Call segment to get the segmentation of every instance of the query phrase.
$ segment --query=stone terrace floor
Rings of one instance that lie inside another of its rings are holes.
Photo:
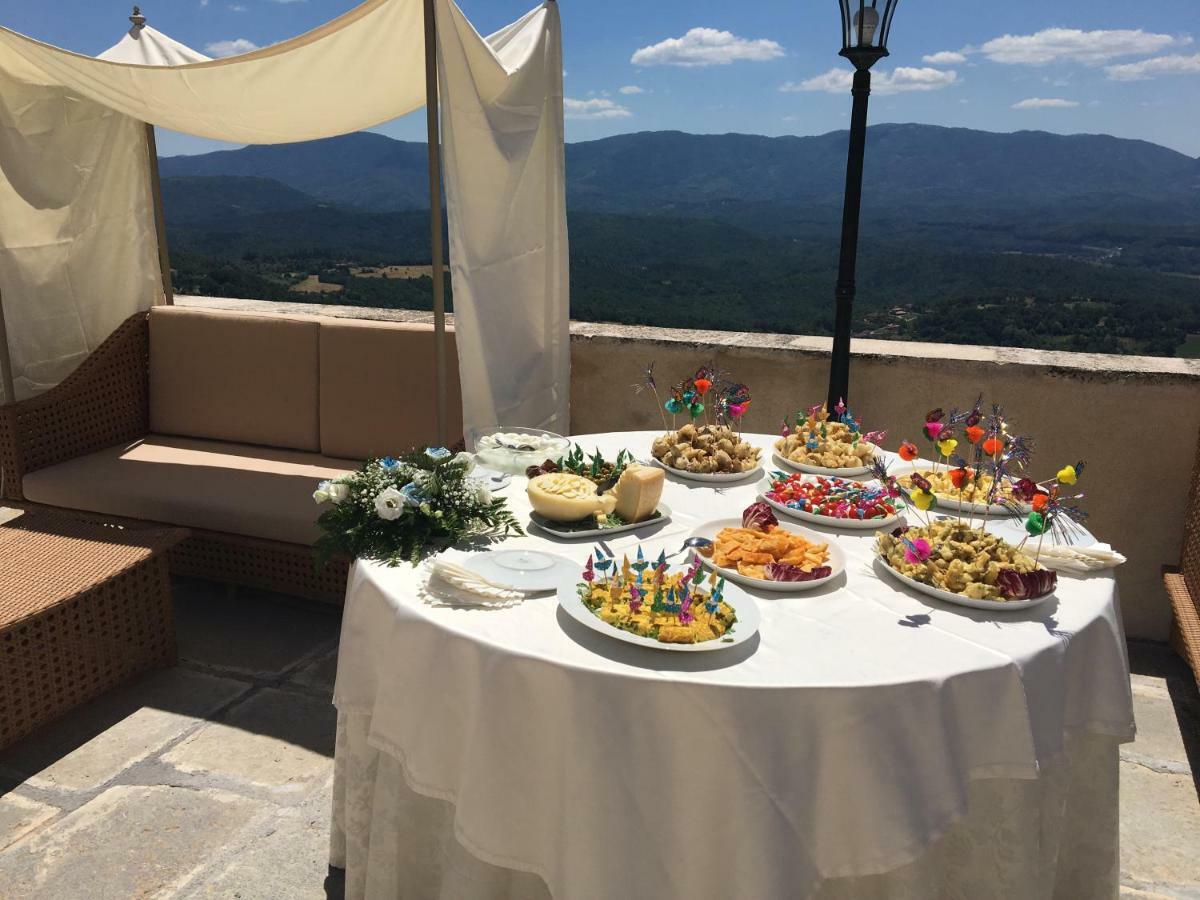
[[[177,580],[175,598],[181,661],[179,667],[148,675],[89,704],[0,754],[0,896],[60,900],[147,897],[285,900],[342,896],[342,874],[326,866],[335,720],[331,702],[339,621],[336,610],[281,596],[198,581]],[[1200,701],[1190,671],[1164,647],[1133,641],[1130,649],[1139,737],[1122,749],[1122,896],[1146,898],[1200,897],[1200,810],[1195,773],[1200,773]]]

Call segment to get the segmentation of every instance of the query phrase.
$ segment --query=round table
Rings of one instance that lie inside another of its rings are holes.
[[[828,535],[847,555],[846,571],[828,586],[792,596],[753,591],[763,618],[757,638],[723,652],[679,654],[632,646],[586,629],[560,611],[553,595],[535,596],[507,609],[479,609],[430,604],[423,599],[424,570],[357,562],[348,585],[335,696],[339,714],[332,862],[347,869],[347,896],[624,898],[933,896],[1080,897],[1115,895],[1117,887],[1117,745],[1134,735],[1128,670],[1113,578],[1060,576],[1056,600],[1025,612],[985,612],[947,604],[910,590],[880,571],[872,553],[873,535],[795,523]],[[669,475],[663,497],[675,513],[670,521],[606,541],[613,553],[672,551],[702,521],[739,515],[761,489],[761,477],[717,488]],[[632,432],[576,437],[583,448],[647,457],[653,432]],[[593,544],[557,541],[532,531],[503,545],[549,549],[583,564]],[[503,494],[524,523],[530,510],[519,476]],[[749,435],[770,471],[770,435]]]

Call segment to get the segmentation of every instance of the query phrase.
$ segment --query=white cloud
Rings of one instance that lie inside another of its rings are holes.
[[[619,88],[619,93],[623,95],[636,95],[646,93],[644,89],[636,85],[627,85]]]
[[[1191,43],[1191,38],[1129,29],[1084,31],[1079,29],[1051,28],[1027,35],[1006,35],[988,41],[979,48],[991,61],[1007,64],[1041,65],[1059,61],[1071,61],[1094,65],[1104,63],[1121,56],[1155,54],[1169,46]]]
[[[1070,108],[1079,107],[1079,102],[1061,98],[1045,98],[1033,97],[1020,100],[1012,105],[1012,109]]]
[[[564,118],[579,120],[594,120],[630,117],[632,113],[627,108],[616,103],[612,99],[599,98],[584,100],[564,98]]]
[[[930,68],[898,67],[890,72],[875,72],[872,81],[872,92],[880,94],[939,90],[957,82],[957,73],[953,70],[945,70]],[[829,93],[846,93],[852,88],[853,69],[835,67],[820,75],[798,82],[787,82],[778,89],[784,92],[806,92],[821,91]]]
[[[936,53],[923,56],[922,61],[927,64],[934,65],[952,65],[965,63],[967,58],[965,54],[961,52],[951,51],[941,51]]]
[[[213,57],[227,57],[247,53],[259,49],[258,45],[244,38],[218,41],[210,43],[205,46],[205,51]]]
[[[671,65],[685,67],[697,67],[729,64],[735,61],[766,61],[784,56],[784,48],[775,41],[767,39],[750,40],[736,36],[730,32],[710,28],[698,27],[691,29],[680,38],[670,38],[649,46],[638,49],[631,57],[631,62],[636,65]]]
[[[1200,74],[1200,53],[1188,56],[1176,54],[1157,57],[1133,63],[1109,66],[1104,70],[1108,79],[1119,81],[1132,81],[1149,79],[1161,75]]]

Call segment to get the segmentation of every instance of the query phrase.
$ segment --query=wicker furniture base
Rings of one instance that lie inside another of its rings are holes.
[[[350,560],[342,558],[331,559],[324,567],[318,565],[311,547],[214,532],[193,529],[189,538],[172,549],[169,556],[172,573],[253,587],[339,605],[344,601]]]
[[[63,713],[148,669],[172,665],[177,660],[166,551],[188,535],[182,529],[122,528],[74,519],[60,514],[31,511],[0,527],[0,748],[7,745]]]

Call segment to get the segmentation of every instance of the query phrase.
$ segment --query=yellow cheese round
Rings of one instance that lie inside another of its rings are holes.
[[[534,511],[549,520],[559,522],[576,522],[595,515],[607,515],[613,513],[617,499],[610,493],[597,496],[595,483],[585,477],[565,472],[555,472],[536,476],[529,481],[527,493]]]

